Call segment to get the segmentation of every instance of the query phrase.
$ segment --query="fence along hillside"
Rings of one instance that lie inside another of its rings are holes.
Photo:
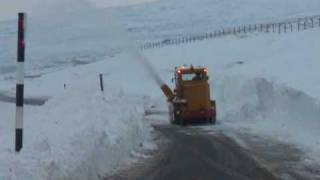
[[[299,18],[290,19],[282,21],[270,23],[250,24],[228,28],[224,28],[211,32],[197,34],[182,36],[184,37],[166,39],[161,41],[145,43],[139,47],[143,50],[146,49],[156,48],[160,48],[165,46],[182,44],[191,43],[202,40],[219,38],[224,36],[235,35],[240,35],[250,33],[274,33],[281,34],[288,33],[296,31],[301,31],[313,28],[320,28],[320,14],[315,16],[311,16]]]

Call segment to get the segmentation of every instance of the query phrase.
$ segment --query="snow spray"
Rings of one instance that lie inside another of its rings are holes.
[[[81,56],[105,55],[109,55],[115,52],[120,53],[126,53],[130,55],[134,61],[138,63],[160,87],[164,84],[162,80],[154,68],[145,56],[141,54],[140,50],[125,30],[124,26],[117,22],[111,13],[113,13],[95,7],[90,1],[84,0],[47,0],[45,1],[36,0],[42,8],[33,9],[33,15],[37,17],[34,21],[30,21],[33,34],[29,35],[33,42],[38,42],[38,44],[45,44],[55,51],[45,51],[37,46],[30,45],[29,51],[35,51],[31,54],[37,54],[39,60],[50,59],[46,57],[54,57],[55,60],[60,57],[59,61],[63,62],[76,57]],[[56,27],[60,27],[57,34]],[[46,23],[48,19],[50,19],[49,23]],[[51,34],[50,38],[46,34]],[[72,39],[72,41],[67,41],[67,39]],[[41,28],[37,27],[40,23]],[[59,8],[59,12],[55,10]],[[72,6],[72,9],[68,8]]]
[[[117,22],[113,21],[112,20],[112,15],[109,15],[108,18],[109,32],[113,32],[112,37],[117,40],[116,41],[115,43],[113,40],[113,46],[118,46],[117,48],[121,49],[124,52],[129,54],[133,59],[134,60],[139,63],[144,70],[151,76],[152,80],[156,82],[157,85],[161,87],[164,83],[163,81],[155,69],[147,58],[141,52],[138,45],[134,43],[135,41],[131,39],[128,35],[128,33],[124,31],[125,28]]]
[[[130,54],[133,55],[134,59],[138,61],[146,71],[157,84],[157,85],[161,87],[164,83],[163,81],[152,65],[144,55],[140,53],[138,49],[130,48],[132,49],[129,49]]]

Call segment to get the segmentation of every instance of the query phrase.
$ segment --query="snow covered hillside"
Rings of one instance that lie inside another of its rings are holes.
[[[316,0],[229,0],[160,0],[155,2],[133,6],[116,8],[112,10],[115,15],[127,28],[130,33],[137,39],[143,41],[149,41],[162,40],[183,35],[188,35],[196,33],[210,32],[224,28],[237,26],[245,24],[266,23],[282,20],[289,18],[319,14],[320,1]]]

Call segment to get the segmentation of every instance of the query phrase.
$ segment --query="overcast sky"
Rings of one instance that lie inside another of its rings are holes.
[[[47,1],[60,1],[58,0],[0,0],[0,20],[12,19],[17,17],[17,12],[21,11],[25,11],[27,12],[31,10],[34,5],[40,2],[41,3]],[[155,1],[153,0],[88,0],[90,1],[97,5],[97,7],[102,7],[119,6],[135,4],[145,2]],[[63,1],[67,1],[69,0],[65,0]]]
[[[22,9],[24,5],[22,4],[21,4],[23,0],[4,0],[0,0],[0,20],[3,20],[13,18],[17,16],[17,12],[22,10],[20,9]],[[25,0],[23,1],[27,1]]]

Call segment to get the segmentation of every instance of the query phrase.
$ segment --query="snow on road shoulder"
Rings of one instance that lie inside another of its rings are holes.
[[[68,86],[65,90],[58,93],[49,93],[52,97],[44,106],[38,107],[26,106],[24,130],[25,128],[24,147],[21,153],[17,154],[13,152],[13,144],[14,136],[13,132],[14,108],[14,104],[1,103],[1,116],[7,118],[0,122],[0,128],[1,132],[0,141],[2,144],[0,151],[0,177],[7,179],[20,179],[31,180],[54,179],[97,179],[120,165],[129,161],[141,150],[152,147],[153,149],[150,133],[152,129],[144,117],[144,103],[143,98],[136,96],[131,96],[125,94],[115,87],[106,87],[106,92],[102,93],[98,87],[98,83],[96,83],[97,74],[94,69],[102,64],[100,63],[88,65],[87,67],[78,67],[63,71],[62,76],[72,82],[72,86]],[[54,85],[61,77],[58,73],[48,74],[40,78],[47,79],[55,79]],[[50,89],[52,86],[50,81],[45,81],[38,80]],[[82,73],[81,79],[77,75],[73,75],[76,73]],[[36,83],[30,82],[29,86]],[[60,82],[62,88],[63,82]]]

